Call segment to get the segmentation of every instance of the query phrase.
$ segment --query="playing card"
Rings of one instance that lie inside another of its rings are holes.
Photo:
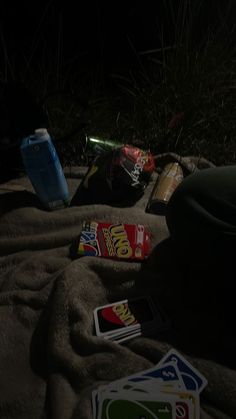
[[[147,327],[143,328],[140,327],[132,329],[128,328],[118,331],[114,333],[110,333],[102,337],[105,339],[116,342],[116,343],[120,343],[124,342],[129,339],[143,335],[150,335],[155,332],[155,327]]]
[[[140,393],[137,393],[139,390],[132,392],[132,393],[127,390],[108,390],[109,387],[103,386],[98,389],[95,399],[96,403],[95,410],[93,410],[94,414],[94,419],[98,419],[98,407],[102,400],[107,397],[114,399],[116,394],[120,399],[124,398],[128,400],[136,400],[143,399],[147,398],[156,401],[163,400],[167,401],[165,394],[161,393],[148,393],[146,389],[146,398],[143,393],[140,397]],[[188,394],[180,393],[180,399],[179,397],[179,393],[176,393],[171,401],[174,403],[172,415],[173,419],[196,419],[199,417],[195,415],[193,402],[192,399],[192,393],[190,397]],[[145,387],[143,387],[144,392]]]
[[[141,329],[140,325],[136,325],[135,327],[131,326],[131,327],[122,328],[121,330],[118,330],[114,332],[109,332],[105,334],[104,334],[103,338],[105,339],[109,339],[111,340],[117,337],[117,338],[123,336],[128,335],[134,333],[138,332],[136,331],[141,331]]]
[[[175,408],[176,419],[193,419],[193,414],[194,414],[192,402],[189,400],[185,400],[187,401],[176,401]]]
[[[114,342],[118,343],[122,343],[126,342],[126,341],[131,339],[137,337],[141,336],[141,332],[137,332],[135,333],[134,333],[127,335],[126,336],[115,339],[114,338]]]
[[[170,419],[200,419],[200,405],[199,394],[208,382],[183,356],[173,349],[166,354],[157,366],[110,383],[106,386],[100,386],[98,390],[93,392],[92,399],[94,419],[117,419],[123,418],[134,419],[138,418],[153,419],[161,418]],[[191,390],[186,387],[191,387]]]
[[[194,407],[192,401],[193,400],[184,400],[184,401],[179,399],[178,393],[176,393],[176,397],[174,399],[173,397],[174,407],[173,414],[173,418],[178,419],[195,419]],[[154,400],[161,400],[166,399],[165,393],[161,391],[161,387],[159,393],[153,393],[147,392],[147,395]],[[126,395],[126,397],[130,399],[134,396],[137,399],[136,392],[134,394],[132,389],[132,396],[127,390]],[[121,395],[125,394],[121,392]]]
[[[141,333],[141,329],[136,329],[132,331],[128,331],[116,334],[108,335],[104,336],[104,338],[105,340],[116,341],[124,337],[128,337],[133,335],[137,333],[140,335]]]
[[[117,391],[119,390],[130,391],[134,391],[148,393],[158,392],[162,390],[162,388],[168,387],[169,388],[176,390],[180,390],[180,384],[174,381],[172,382],[161,382],[153,378],[148,377],[141,381],[135,383],[130,381],[126,382],[123,383],[122,386],[117,387]],[[115,386],[111,389],[115,390]]]
[[[172,395],[178,397],[178,408],[176,411],[180,417],[181,412],[185,411],[185,415],[187,414],[185,408],[186,402],[189,406],[189,411],[191,414],[190,418],[193,419],[200,419],[200,404],[199,395],[198,391],[190,391],[186,390],[184,391],[173,389],[167,387],[163,387],[161,390],[162,393]]]
[[[193,400],[193,394],[189,395],[177,392],[171,395],[174,396],[172,400],[174,403],[173,418],[178,419],[198,419],[198,411],[199,413],[197,401]],[[140,395],[140,390],[135,390],[134,388],[129,390],[121,390],[116,393],[120,398],[124,397],[130,400],[138,400],[139,398],[144,399],[146,395],[146,397],[156,401],[162,400],[166,400],[167,393],[170,397],[171,393],[163,391],[161,385],[159,392],[155,392],[155,393],[147,391],[147,390]],[[143,386],[143,390],[146,388]]]
[[[101,398],[100,402],[98,415],[98,419],[118,419],[122,418],[135,419],[139,418],[152,419],[171,419],[175,418],[175,398],[167,395],[164,395],[160,400],[156,400],[156,396],[154,395],[149,396],[145,395],[135,394],[133,398],[128,395],[128,396],[110,393],[104,393]]]
[[[186,389],[200,392],[204,389],[207,384],[206,378],[198,371],[179,353],[175,349],[171,349],[161,360],[158,365],[159,367],[164,365],[166,363],[175,362],[178,369],[182,377]]]
[[[105,337],[114,338],[114,336],[122,336],[122,333],[134,332],[141,329],[143,333],[153,330],[157,330],[166,327],[166,321],[161,311],[157,309],[150,297],[136,297],[138,298],[128,299],[116,302],[99,307],[94,310],[94,316],[95,328],[97,336],[101,336]]]
[[[97,419],[98,407],[98,390],[93,390],[92,393],[92,405],[93,419]]]
[[[149,391],[153,391],[154,392],[158,390],[160,385],[176,385],[180,389],[185,389],[183,381],[181,376],[179,372],[174,363],[170,362],[162,367],[153,367],[149,369],[113,382],[109,384],[109,388],[115,388],[120,390],[125,388],[125,385],[130,384],[134,386],[135,385],[137,389],[139,385],[144,385],[148,386]]]
[[[101,395],[105,392],[109,391],[111,393],[116,394],[118,393],[122,395],[124,391],[132,398],[132,394],[127,392],[132,389],[134,393],[136,391],[140,391],[147,393],[153,393],[157,395],[160,390],[161,386],[165,386],[170,387],[176,390],[180,389],[184,389],[184,385],[181,376],[178,371],[174,363],[170,363],[160,368],[154,367],[147,370],[141,372],[110,383],[106,386],[100,386],[98,391],[93,391],[92,399],[93,405],[95,404],[96,413],[95,418],[97,419],[98,407],[100,404]]]
[[[192,393],[184,395],[185,394],[179,393],[178,394],[178,398],[179,396],[181,400],[179,400],[176,404],[176,418],[181,418],[185,419],[185,417],[191,419],[200,419],[200,403],[199,396],[196,392],[192,392]]]

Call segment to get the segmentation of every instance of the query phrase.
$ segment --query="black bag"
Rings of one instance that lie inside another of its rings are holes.
[[[143,195],[144,190],[148,183],[154,169],[155,165],[153,157],[149,151],[144,151],[136,147],[129,145],[112,150],[97,157],[89,168],[85,176],[71,201],[71,206],[77,205],[100,204],[116,205],[117,206],[131,205]]]

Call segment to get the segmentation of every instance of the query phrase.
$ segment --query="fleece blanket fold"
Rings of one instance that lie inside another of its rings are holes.
[[[145,208],[159,170],[169,161],[180,161],[186,176],[196,170],[203,170],[214,165],[205,159],[194,157],[182,157],[172,153],[156,156],[157,170],[140,200],[132,207],[117,208],[106,205],[75,206],[52,212],[43,209],[33,191],[27,177],[16,179],[0,186],[0,418],[5,419],[92,419],[91,392],[100,385],[143,370],[157,364],[165,353],[173,347],[181,352],[209,381],[201,396],[201,419],[227,419],[236,417],[236,371],[230,356],[235,346],[232,333],[226,331],[223,316],[214,300],[208,297],[208,304],[202,304],[208,292],[207,281],[210,272],[206,273],[205,286],[199,288],[196,273],[175,258],[175,250],[170,242],[165,217],[146,213]],[[171,320],[171,326],[168,331],[148,337],[141,336],[119,345],[94,335],[93,311],[96,307],[115,301],[141,295],[151,295],[157,299]],[[71,245],[77,240],[84,220],[92,220],[144,224],[151,232],[151,253],[149,258],[142,263],[91,257],[71,258]],[[64,168],[72,197],[87,168]]]

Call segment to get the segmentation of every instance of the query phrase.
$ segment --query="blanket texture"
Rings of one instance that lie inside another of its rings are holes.
[[[208,384],[201,396],[201,419],[222,419],[236,418],[236,371],[230,354],[236,346],[231,333],[226,330],[222,310],[214,299],[208,294],[212,292],[210,273],[201,282],[197,273],[176,259],[174,250],[170,242],[165,217],[146,213],[145,208],[159,169],[169,161],[180,161],[186,175],[196,170],[202,170],[213,165],[205,159],[193,157],[183,157],[170,153],[156,156],[157,171],[145,191],[144,195],[133,207],[117,208],[104,205],[76,206],[52,212],[44,211],[32,190],[29,180],[25,177],[0,185],[0,374],[0,418],[5,419],[92,419],[91,391],[101,385],[155,365],[171,347],[177,348],[207,379]],[[149,294],[156,297],[171,320],[171,328],[167,332],[150,337],[138,337],[121,345],[94,336],[93,311],[96,307],[125,298]],[[151,231],[152,249],[150,257],[144,263],[117,261],[92,257],[83,257],[72,260],[69,247],[78,238],[83,220],[93,220],[144,224]],[[64,168],[72,197],[87,168]]]

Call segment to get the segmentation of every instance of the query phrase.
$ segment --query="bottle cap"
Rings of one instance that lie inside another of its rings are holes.
[[[46,128],[38,128],[40,129],[36,129],[35,132],[35,137],[38,138],[47,137],[49,136],[48,132]]]

